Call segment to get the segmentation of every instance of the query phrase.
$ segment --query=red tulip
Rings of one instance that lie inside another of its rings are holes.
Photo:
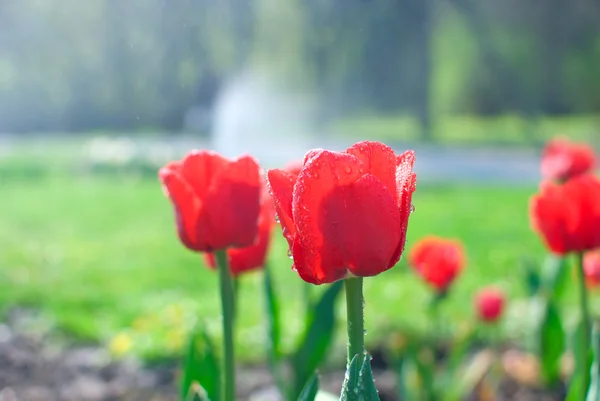
[[[475,306],[479,319],[485,322],[495,322],[501,317],[504,310],[505,302],[505,297],[502,291],[493,287],[489,287],[483,289],[478,292],[475,298]]]
[[[362,277],[376,275],[394,266],[399,259],[404,248],[412,195],[415,189],[416,176],[412,170],[414,162],[414,151],[407,151],[397,157],[389,146],[376,142],[359,142],[343,152],[334,152],[320,149],[308,151],[297,179],[289,172],[277,169],[268,171],[268,181],[285,238],[288,242],[295,269],[303,280],[315,284],[330,283],[344,278],[349,274]]]
[[[243,156],[233,161],[227,159],[214,152],[202,150],[189,152],[183,160],[169,163],[159,171],[159,176],[165,192],[173,203],[179,237],[184,245],[194,251],[209,252],[230,247],[245,247],[253,244],[258,232],[258,221],[260,205],[261,181],[259,165],[251,156]]]
[[[450,285],[462,270],[465,264],[465,257],[461,243],[456,240],[440,238],[435,236],[429,236],[422,239],[414,245],[409,256],[409,263],[426,282],[435,289],[440,292],[445,292]]]
[[[571,252],[580,252],[600,247],[600,181],[593,175],[583,175],[574,178],[561,185],[553,182],[543,182],[539,193],[533,196],[530,202],[530,218],[533,229],[539,233],[552,252],[561,255]]]
[[[596,250],[594,251],[588,252],[584,255],[583,266],[586,283],[588,287],[596,287],[600,286],[600,250]]]
[[[275,224],[273,203],[268,191],[264,190],[261,202],[261,209],[258,224],[258,236],[255,243],[247,247],[241,248],[231,248],[227,249],[227,253],[230,272],[235,277],[243,273],[264,267],[269,246],[272,228]],[[205,258],[210,268],[216,268],[216,261],[213,253],[207,253]]]
[[[571,143],[567,137],[559,137],[548,142],[544,149],[542,154],[541,171],[544,178],[549,180],[564,181],[579,175],[590,172],[595,168],[596,162],[596,157],[592,148],[585,144]]]

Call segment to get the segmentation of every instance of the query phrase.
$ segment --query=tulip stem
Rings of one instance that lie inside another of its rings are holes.
[[[234,310],[234,288],[228,265],[226,249],[215,251],[216,260],[219,273],[220,289],[220,293],[222,308],[223,340],[223,345],[224,349],[223,356],[224,373],[223,390],[223,401],[234,401],[235,395],[235,376],[234,353],[233,332]]]
[[[362,277],[352,277],[344,280],[346,297],[348,345],[347,364],[349,365],[353,357],[358,354],[360,359],[365,352],[364,341],[364,302],[362,285],[363,281]]]
[[[583,261],[583,253],[579,251],[576,255],[576,262],[578,271],[580,291],[580,312],[581,312],[585,330],[585,343],[589,346],[591,339],[591,327],[589,307],[587,288],[585,280],[584,266]]]

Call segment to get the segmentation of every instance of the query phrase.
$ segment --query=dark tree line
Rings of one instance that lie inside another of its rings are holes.
[[[293,77],[318,93],[323,120],[359,113],[388,114],[411,114],[417,117],[426,135],[437,112],[488,115],[516,112],[528,115],[598,112],[600,105],[600,4],[595,0],[505,0],[501,2],[469,0],[96,0],[85,2],[76,0],[1,0],[0,5],[0,130],[21,132],[40,131],[83,131],[99,129],[137,130],[145,128],[179,130],[187,110],[194,105],[210,108],[225,81],[254,63],[277,39],[289,54],[300,54],[302,75]],[[299,40],[286,40],[292,34],[283,28],[276,38],[259,34],[261,24],[271,24],[291,6],[301,29]],[[439,75],[454,85],[441,98]],[[268,66],[270,59],[257,61]]]

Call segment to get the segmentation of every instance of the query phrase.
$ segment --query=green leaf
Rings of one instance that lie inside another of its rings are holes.
[[[294,376],[293,398],[297,397],[310,377],[322,362],[333,339],[335,324],[335,302],[340,291],[343,285],[343,281],[341,280],[329,286],[320,299],[313,308],[312,312],[307,321],[307,325],[300,345],[294,354],[291,359]]]
[[[206,392],[209,398],[214,401],[220,401],[220,375],[219,364],[213,347],[208,336],[201,325],[199,323],[191,332],[184,361],[183,372],[180,395],[182,400],[187,400],[194,383],[200,384],[202,389]]]
[[[355,355],[347,369],[341,392],[341,401],[379,401],[380,399],[374,381],[370,364],[371,358],[370,354],[366,354],[361,357],[359,355]]]
[[[415,369],[406,351],[396,359],[395,364],[395,370],[398,383],[397,389],[398,391],[398,398],[402,400],[409,400],[418,399],[416,394],[413,390],[411,383],[410,377],[415,374]]]
[[[314,401],[317,395],[319,388],[319,381],[317,373],[315,372],[306,384],[299,396],[297,401]]]
[[[366,354],[364,358],[362,366],[359,373],[359,398],[362,394],[361,400],[366,401],[379,401],[380,399],[374,381],[371,368],[370,362],[372,358],[370,354]]]
[[[545,308],[540,328],[540,343],[539,356],[541,363],[542,376],[547,383],[552,385],[557,383],[560,379],[560,362],[565,346],[565,334],[560,316],[554,303],[550,301],[545,301]]]
[[[531,259],[527,258],[523,260],[523,269],[525,272],[525,279],[529,296],[535,295],[539,290],[541,286],[541,278],[536,264],[531,260]]]
[[[569,386],[567,396],[564,401],[577,401],[584,400],[586,396],[588,388],[591,361],[592,359],[586,339],[586,329],[584,320],[580,318],[574,334],[573,343],[573,351],[575,359],[575,368]]]
[[[551,254],[547,256],[542,269],[542,281],[543,287],[548,299],[555,300],[561,299],[567,287],[569,280],[568,274],[569,272],[569,267],[564,257],[558,257]]]
[[[343,383],[340,397],[340,401],[359,401],[358,393],[359,373],[360,373],[359,366],[359,355],[355,355],[352,359],[346,370],[345,377]]]
[[[591,376],[591,383],[587,395],[586,401],[600,401],[600,323],[597,322],[594,324],[592,338],[593,343],[594,359],[590,374]]]
[[[264,268],[263,283],[264,295],[266,303],[267,325],[268,338],[267,339],[267,349],[269,369],[281,394],[288,395],[290,390],[283,375],[283,371],[280,365],[282,356],[280,347],[281,341],[281,331],[279,303],[276,296],[272,280],[269,266],[267,264]]]

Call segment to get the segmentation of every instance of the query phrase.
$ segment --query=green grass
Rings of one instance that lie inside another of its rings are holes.
[[[494,117],[483,117],[456,115],[443,115],[435,118],[433,124],[433,133],[435,141],[440,144],[477,146],[484,145],[526,146],[539,145],[556,135],[561,134],[567,135],[574,140],[586,141],[599,146],[600,130],[600,115],[575,115],[560,117],[554,117],[546,116],[535,119],[528,119],[521,115],[511,114]],[[405,116],[375,116],[365,115],[346,119],[339,121],[332,126],[332,130],[340,135],[386,141],[419,141],[419,128],[417,120],[413,117]]]
[[[119,332],[118,344],[133,342],[133,349],[151,356],[161,352],[177,352],[183,340],[187,325],[195,316],[202,316],[212,333],[220,331],[217,275],[204,266],[202,257],[185,249],[176,238],[171,207],[155,179],[133,179],[83,176],[77,179],[51,177],[25,180],[9,180],[0,185],[0,207],[4,211],[0,226],[0,240],[3,245],[0,255],[0,304],[5,311],[15,306],[29,305],[41,309],[51,322],[77,336],[107,342]],[[523,294],[519,261],[522,256],[544,257],[544,250],[537,236],[530,231],[527,213],[528,198],[536,188],[487,187],[462,185],[441,187],[420,185],[414,197],[415,211],[411,217],[406,250],[419,238],[429,233],[458,238],[465,243],[469,263],[442,310],[449,322],[456,325],[473,317],[471,306],[473,292],[481,286],[494,283],[503,286],[513,298]],[[404,258],[397,267],[377,277],[366,280],[367,341],[379,341],[390,326],[405,324],[415,327],[424,327],[426,320],[426,305],[430,292],[406,267]],[[291,346],[297,338],[301,325],[302,282],[292,270],[278,227],[270,256],[284,315],[286,346]],[[241,283],[238,341],[243,358],[255,358],[261,354],[264,331],[260,272],[245,276]],[[343,342],[343,331],[338,339]]]

